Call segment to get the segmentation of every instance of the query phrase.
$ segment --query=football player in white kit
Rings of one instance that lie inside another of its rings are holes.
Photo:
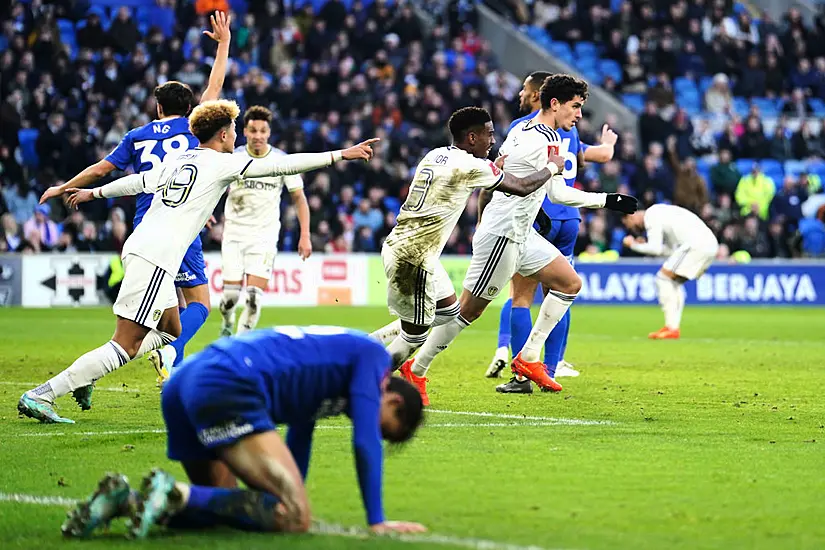
[[[665,326],[661,329],[648,335],[652,339],[678,339],[680,335],[680,324],[685,302],[683,285],[686,281],[697,279],[703,275],[715,259],[718,249],[718,242],[714,234],[698,216],[686,209],[673,205],[659,204],[623,217],[623,223],[631,232],[645,230],[647,238],[626,236],[622,244],[638,253],[657,256],[670,255],[657,273],[656,282],[659,303],[664,313]]]
[[[303,179],[297,175],[288,176],[239,179],[230,186],[226,203],[222,245],[223,296],[220,305],[222,319],[221,336],[231,336],[235,323],[235,312],[246,275],[246,301],[237,329],[238,334],[255,328],[260,317],[260,304],[271,275],[279,238],[281,196],[283,187],[289,192],[295,206],[300,229],[298,252],[303,260],[311,255],[308,203],[303,190]],[[234,154],[248,159],[286,155],[283,151],[272,147],[269,143],[272,115],[270,110],[261,106],[251,106],[244,114],[244,134],[247,144],[237,148]]]
[[[539,359],[539,353],[548,334],[567,310],[581,287],[581,280],[572,267],[553,245],[538,235],[531,226],[546,195],[555,203],[588,208],[609,208],[627,213],[636,212],[637,199],[626,195],[584,192],[567,186],[560,175],[556,175],[543,187],[523,198],[496,192],[483,214],[473,240],[473,255],[464,282],[464,290],[460,299],[460,313],[454,320],[433,329],[417,356],[403,365],[402,370],[410,369],[411,380],[421,389],[426,385],[425,375],[434,357],[448,346],[464,328],[480,316],[515,273],[534,278],[549,289],[527,343],[520,354],[514,358],[511,368],[515,374],[525,376],[543,388],[554,391],[562,389],[546,374],[544,365]],[[569,130],[582,117],[581,108],[588,95],[586,83],[569,75],[557,74],[546,79],[540,91],[542,111],[534,118],[521,123],[510,131],[499,153],[506,158],[504,168],[514,175],[527,175],[546,167],[549,159],[559,155],[560,138],[555,130],[560,127]]]
[[[508,174],[487,158],[495,141],[492,119],[486,110],[478,107],[467,107],[455,111],[447,122],[454,144],[430,151],[418,164],[405,202],[397,219],[397,224],[387,238],[382,248],[382,258],[388,281],[388,307],[399,320],[377,331],[372,335],[387,344],[396,368],[400,367],[414,351],[424,343],[429,328],[452,322],[459,313],[459,305],[452,282],[439,260],[442,251],[463,212],[469,198],[476,189],[493,190],[524,197],[538,189],[554,174],[560,172],[564,162],[562,157],[554,154],[549,165],[517,177]],[[410,369],[404,369],[401,374],[410,380]],[[427,405],[426,390],[421,395]]]
[[[124,276],[113,311],[117,318],[114,335],[106,344],[81,356],[69,367],[43,384],[23,394],[18,403],[19,413],[44,422],[74,423],[54,412],[54,400],[71,392],[82,409],[90,409],[93,383],[131,360],[172,341],[181,331],[174,279],[187,248],[207,222],[225,189],[240,177],[263,177],[295,174],[328,166],[340,160],[368,159],[372,158],[371,139],[346,150],[251,159],[228,154],[233,151],[236,137],[235,122],[240,110],[234,101],[219,100],[202,103],[189,115],[190,129],[202,146],[165,160],[157,170],[127,176],[95,189],[70,189],[69,205],[73,206],[94,199],[136,194],[144,191],[155,195],[143,221],[126,241],[122,251]]]

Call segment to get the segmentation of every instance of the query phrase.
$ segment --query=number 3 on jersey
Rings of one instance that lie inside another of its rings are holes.
[[[411,186],[402,209],[411,212],[415,212],[421,209],[425,201],[427,193],[432,183],[434,176],[433,170],[426,168],[421,170],[413,182]]]
[[[189,148],[189,140],[183,135],[177,135],[161,141],[155,140],[147,140],[134,143],[135,150],[140,152],[140,171],[152,170],[158,167],[163,160],[166,154],[177,152],[182,153]],[[161,144],[161,151],[157,150],[157,144]]]

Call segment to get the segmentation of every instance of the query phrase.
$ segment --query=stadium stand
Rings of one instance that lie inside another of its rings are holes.
[[[202,34],[209,10],[226,4],[233,12],[233,47],[223,95],[245,106],[264,103],[274,110],[273,143],[290,153],[335,148],[373,134],[384,139],[378,160],[363,167],[338,167],[306,176],[315,249],[377,252],[406,194],[410,171],[426,150],[448,141],[443,124],[452,109],[473,104],[489,108],[501,133],[515,116],[522,75],[508,74],[477,31],[471,1],[294,0],[290,1],[72,0],[50,3],[32,0],[0,8],[0,180],[1,250],[27,252],[46,250],[118,250],[129,230],[133,203],[127,199],[97,203],[71,214],[57,200],[38,212],[36,199],[46,187],[70,177],[111,150],[128,129],[148,122],[155,113],[150,89],[168,79],[179,79],[199,90],[205,82],[215,48]],[[637,133],[624,127],[614,161],[579,173],[584,189],[633,192],[646,202],[677,201],[698,211],[714,229],[729,252],[745,249],[753,257],[821,254],[823,208],[803,217],[801,204],[822,191],[825,148],[818,118],[825,110],[824,17],[806,26],[792,8],[782,23],[751,15],[739,4],[719,1],[641,2],[594,0],[579,3],[508,0],[489,4],[509,14],[537,44],[580,71],[593,85],[601,85],[639,114]],[[620,249],[623,232],[614,219],[597,212],[586,216],[575,253]],[[475,203],[471,203],[445,252],[468,253],[475,220]],[[293,211],[286,209],[281,247],[295,249],[297,225]],[[593,144],[602,121],[582,121],[582,139]],[[204,236],[207,250],[220,247],[220,223]],[[416,15],[414,6],[424,4],[433,19],[425,25]],[[801,61],[791,64],[785,52],[796,52]],[[55,220],[56,240],[44,220]],[[695,192],[697,180],[707,192]]]

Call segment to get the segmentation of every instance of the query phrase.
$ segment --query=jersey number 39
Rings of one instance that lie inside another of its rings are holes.
[[[197,167],[191,164],[184,164],[175,170],[165,182],[160,190],[163,204],[171,208],[178,207],[188,199],[197,176]]]

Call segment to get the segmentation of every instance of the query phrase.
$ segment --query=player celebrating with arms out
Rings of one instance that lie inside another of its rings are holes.
[[[198,141],[190,130],[188,116],[195,105],[195,97],[188,85],[175,81],[168,81],[154,90],[158,119],[127,133],[116,148],[104,159],[88,167],[63,185],[51,187],[41,196],[41,204],[50,198],[63,195],[70,189],[86,187],[116,170],[126,170],[129,166],[137,173],[158,169],[167,154],[176,155],[198,146]],[[174,283],[187,307],[180,312],[181,330],[179,337],[171,344],[179,362],[184,356],[184,347],[205,322],[209,314],[210,300],[200,237],[197,233],[186,251],[175,277]],[[221,11],[210,16],[213,32],[203,32],[219,43],[207,86],[201,97],[202,102],[218,99],[222,90],[227,64],[231,38],[230,17]],[[133,229],[137,228],[152,203],[153,194],[141,193],[137,195]],[[172,356],[168,365],[163,362],[164,357],[157,350],[150,358],[157,371],[160,381],[167,375],[166,369],[172,365]]]
[[[526,340],[532,325],[530,310],[536,291],[537,281],[515,274],[511,283],[511,296],[502,308],[500,319],[498,347],[485,376],[493,378],[497,377],[509,361],[511,338],[514,343],[512,347],[514,355],[518,353]],[[567,186],[574,187],[579,168],[586,162],[604,163],[612,160],[617,136],[606,124],[602,130],[600,145],[589,145],[580,141],[577,127],[573,126],[569,131],[561,127],[557,129],[561,142],[560,155],[566,160],[562,175]],[[578,235],[581,216],[578,208],[553,203],[545,197],[534,226],[541,236],[548,240],[572,263],[574,246]],[[579,374],[563,361],[570,325],[569,310],[551,333],[545,345],[545,361],[551,377]],[[529,114],[513,122],[508,130],[537,116],[541,110],[540,89],[543,82],[552,73],[539,71],[530,74],[525,80],[519,96],[519,109]],[[529,382],[525,384],[502,384],[497,389],[503,392],[524,392],[532,389]]]
[[[181,328],[173,279],[190,244],[209,218],[227,187],[240,177],[266,177],[295,174],[329,166],[340,160],[369,160],[372,156],[371,144],[378,140],[368,140],[346,150],[251,159],[231,155],[236,138],[235,121],[240,112],[237,104],[231,101],[219,100],[204,103],[195,108],[189,118],[191,130],[202,146],[163,162],[159,169],[124,177],[102,187],[91,190],[70,189],[69,204],[73,206],[94,199],[136,194],[142,192],[155,193],[144,220],[127,239],[122,252],[124,276],[113,311],[117,318],[114,335],[106,344],[81,356],[69,367],[45,383],[22,394],[18,404],[19,413],[46,422],[74,422],[58,415],[53,408],[55,399],[71,392],[83,410],[91,408],[91,396],[94,382],[135,358],[168,343],[180,334]]]
[[[561,176],[557,174],[544,187],[522,198],[497,192],[484,211],[473,239],[473,255],[465,278],[459,315],[452,321],[433,330],[415,358],[408,361],[402,368],[423,393],[426,382],[425,375],[434,357],[443,350],[473,321],[478,318],[515,273],[534,278],[550,289],[542,305],[538,319],[523,350],[513,361],[512,370],[555,392],[561,389],[546,373],[544,365],[538,358],[541,347],[549,333],[565,313],[581,287],[581,280],[572,267],[553,245],[542,237],[531,227],[545,196],[557,203],[590,208],[608,208],[628,213],[636,211],[637,199],[626,195],[585,192],[566,186]],[[540,90],[542,111],[536,118],[517,125],[509,133],[499,153],[506,155],[505,168],[514,175],[529,174],[543,168],[558,155],[561,140],[555,130],[560,127],[569,130],[581,117],[581,108],[587,97],[587,83],[568,75],[556,74],[546,79]]]
[[[382,257],[388,281],[388,303],[391,313],[400,318],[400,332],[397,321],[377,331],[372,335],[388,344],[396,369],[425,341],[429,327],[443,325],[453,320],[459,314],[459,306],[452,282],[439,260],[440,255],[475,189],[495,190],[519,196],[529,195],[538,189],[554,174],[561,170],[563,159],[555,154],[547,167],[535,170],[521,178],[502,172],[503,157],[496,164],[486,159],[495,141],[492,119],[487,111],[477,107],[465,107],[454,112],[447,123],[454,144],[430,151],[418,164],[408,195],[397,219],[397,224],[387,238],[382,248]]]
[[[700,218],[688,210],[674,205],[659,204],[624,217],[623,224],[631,231],[646,231],[647,239],[627,235],[623,241],[624,246],[640,254],[659,256],[670,254],[668,258],[657,274],[656,283],[659,302],[664,314],[665,326],[661,329],[648,335],[652,339],[678,339],[680,335],[680,324],[685,302],[683,285],[688,280],[695,280],[702,276],[715,259],[719,245],[715,235]]]
[[[300,228],[298,252],[302,259],[308,258],[312,253],[310,236],[308,203],[303,191],[303,180],[297,175],[268,178],[245,178],[234,183],[230,187],[226,206],[222,248],[223,297],[219,306],[223,318],[220,336],[231,336],[235,323],[235,313],[245,274],[246,278],[246,303],[238,325],[238,333],[254,329],[260,317],[260,304],[271,275],[278,244],[280,228],[281,191],[285,186],[294,203]],[[247,140],[246,145],[236,149],[234,154],[249,158],[264,158],[270,155],[283,156],[284,152],[269,145],[272,115],[270,110],[261,106],[251,106],[244,114],[244,135]]]
[[[345,413],[352,421],[352,440],[357,473],[368,524],[373,532],[421,532],[427,530],[418,523],[386,521],[383,504],[383,439],[397,444],[411,439],[424,418],[421,396],[407,381],[389,376],[390,358],[383,346],[365,334],[337,327],[292,327],[253,331],[231,339],[222,339],[186,360],[166,384],[161,398],[169,458],[181,463],[192,485],[175,481],[168,473],[154,469],[143,482],[139,493],[131,493],[126,477],[110,473],[99,484],[97,492],[71,512],[62,529],[65,536],[85,537],[117,516],[129,515],[129,535],[144,538],[153,524],[165,524],[172,528],[205,529],[219,524],[250,531],[303,532],[309,529],[311,514],[304,483],[308,472],[313,432],[318,419]],[[278,424],[287,425],[286,443],[276,431]],[[237,476],[249,489],[237,488]]]

